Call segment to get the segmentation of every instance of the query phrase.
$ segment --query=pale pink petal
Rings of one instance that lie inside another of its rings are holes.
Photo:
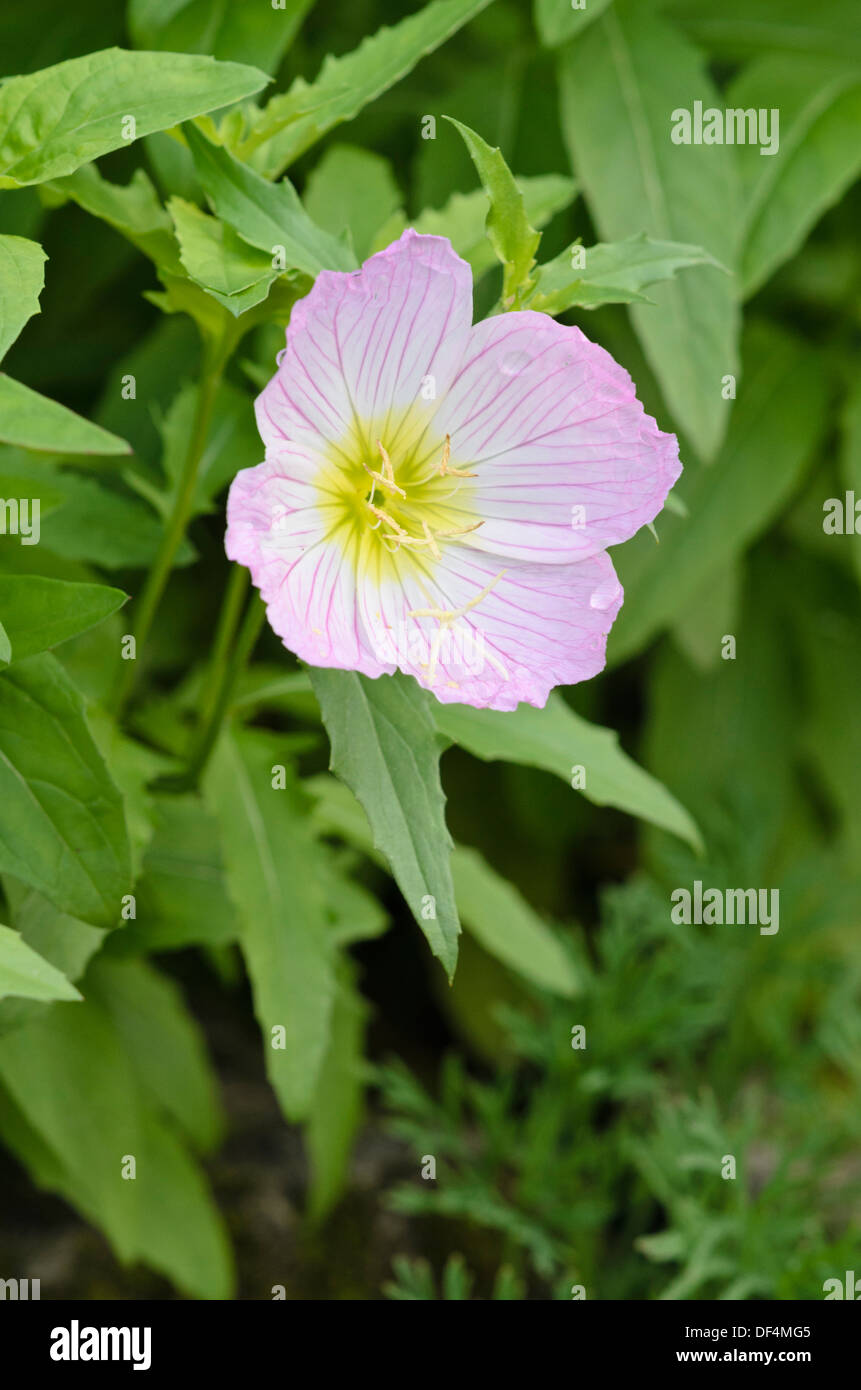
[[[414,676],[442,702],[459,702],[502,710],[513,710],[520,701],[543,707],[551,689],[558,684],[572,684],[595,676],[605,665],[606,639],[622,601],[622,590],[609,557],[604,552],[575,564],[553,566],[505,561],[460,545],[448,545],[439,563],[405,569],[400,583],[385,582],[371,597],[369,586],[363,586],[360,611],[376,655]],[[433,616],[411,616],[424,608],[455,612],[465,607],[463,615],[448,624]],[[465,606],[489,586],[489,591],[471,609]]]
[[[385,425],[392,416],[402,427],[420,431],[453,379],[466,346],[472,315],[471,271],[445,238],[420,235],[408,229],[400,239],[352,273],[322,271],[309,294],[294,307],[279,368],[256,402],[258,426],[268,448],[288,439],[321,447],[364,438],[369,428],[386,435],[389,448],[412,441],[395,438]],[[409,406],[417,406],[416,417],[408,427],[400,418]]]
[[[589,341],[577,327],[566,327],[541,314],[524,310],[487,319],[475,326],[457,378],[435,415],[434,428],[439,435],[451,434],[452,464],[475,471],[477,477],[462,486],[464,494],[485,522],[469,544],[497,554],[540,563],[572,562],[627,539],[657,515],[681,470],[676,437],[661,432],[637,400],[631,378],[603,349]]]
[[[239,473],[233,482],[228,499],[228,527],[225,545],[228,557],[248,567],[267,607],[268,622],[289,649],[311,664],[359,670],[374,677],[395,668],[379,661],[364,638],[358,614],[356,570],[336,536],[340,508],[322,503],[319,490],[300,477],[308,462],[298,450],[284,451],[259,466]]]

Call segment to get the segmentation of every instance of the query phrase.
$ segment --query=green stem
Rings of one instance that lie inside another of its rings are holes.
[[[135,660],[126,662],[117,686],[115,701],[115,713],[118,719],[137,679],[137,662],[147,639],[191,515],[199,467],[204,450],[225,360],[221,344],[210,344],[205,348],[190,440],[173,508],[162,536],[158,551],[138,602],[133,633],[135,640]]]
[[[180,777],[181,788],[188,789],[197,783],[207,763],[218,736],[238,678],[249,660],[263,625],[266,611],[262,600],[255,594],[247,611],[233,649],[229,651],[242,600],[248,586],[248,573],[243,567],[236,566],[225,597],[213,661],[206,708],[190,751],[188,768]],[[235,578],[238,573],[242,576],[241,582]]]

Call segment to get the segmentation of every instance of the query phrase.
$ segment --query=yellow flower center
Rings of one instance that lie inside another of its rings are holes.
[[[426,572],[433,561],[440,558],[443,545],[477,530],[483,521],[474,517],[472,471],[452,461],[450,437],[437,438],[408,412],[394,426],[390,417],[355,430],[330,453],[330,462],[318,480],[320,506],[331,519],[331,532],[338,540],[359,574],[371,573],[378,579],[397,577],[410,564]]]

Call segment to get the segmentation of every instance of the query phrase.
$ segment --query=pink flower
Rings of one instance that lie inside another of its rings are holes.
[[[401,668],[441,699],[510,711],[522,700],[542,707],[552,687],[588,679],[603,669],[607,636],[624,597],[605,547],[624,541],[656,516],[680,471],[677,442],[644,413],[627,372],[581,332],[533,311],[511,312],[472,325],[471,272],[446,239],[408,232],[353,273],[322,272],[308,296],[295,307],[277,372],[255,403],[266,462],[236,475],[228,501],[227,555],[247,566],[267,605],[269,621],[286,646],[312,665],[353,669],[373,677]]]

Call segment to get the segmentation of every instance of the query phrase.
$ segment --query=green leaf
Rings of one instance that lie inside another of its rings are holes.
[[[0,1129],[7,1144],[33,1174],[38,1184],[60,1193],[106,1234],[121,1261],[144,1260],[193,1297],[218,1300],[230,1298],[234,1274],[226,1234],[203,1175],[156,1111],[108,1011],[97,1000],[88,998],[80,1007],[49,1006],[39,1017],[0,1040]],[[136,1164],[134,1180],[124,1180],[121,1172],[130,1157]]]
[[[202,1153],[214,1148],[222,1136],[224,1121],[202,1033],[187,1009],[178,985],[145,962],[107,959],[102,955],[93,963],[87,977],[87,999],[99,1001],[110,1016],[150,1101],[165,1113]]]
[[[469,262],[476,279],[498,263],[485,233],[489,202],[483,188],[466,194],[454,192],[442,209],[426,209],[410,223],[421,234],[447,236],[456,252]],[[527,218],[537,228],[543,228],[556,213],[567,207],[577,195],[577,186],[571,178],[552,174],[517,178],[518,186],[523,195]],[[381,249],[399,236],[407,223],[407,218],[395,216],[380,230],[371,250]]]
[[[570,959],[546,924],[512,885],[494,871],[476,850],[456,845],[452,855],[452,868],[458,907],[465,929],[472,934],[489,953],[522,976],[545,989],[565,997],[573,997],[581,987],[581,981]]]
[[[168,204],[179,243],[182,263],[189,275],[235,316],[265,299],[271,284],[278,274],[272,263],[272,257],[250,245],[228,224],[175,196]]]
[[[70,174],[78,167],[154,131],[165,129],[258,92],[268,82],[265,73],[239,64],[183,54],[138,53],[112,48],[67,61],[29,75],[10,78],[0,88],[0,188],[16,187]]]
[[[310,1164],[309,1215],[318,1221],[333,1208],[344,1189],[351,1146],[361,1119],[363,1090],[363,1046],[367,1007],[352,980],[352,972],[344,968],[336,993],[332,1015],[330,1044],[321,1070],[317,1091],[307,1124],[306,1139]]]
[[[0,372],[0,441],[36,451],[63,455],[84,454],[107,455],[129,454],[132,450],[125,441],[6,375]]]
[[[689,814],[658,781],[642,769],[618,746],[618,736],[612,730],[595,726],[578,716],[558,694],[551,695],[543,711],[522,703],[511,713],[475,709],[462,704],[437,705],[433,713],[442,735],[484,760],[504,760],[548,770],[571,785],[576,769],[585,772],[585,785],[577,788],[596,805],[611,805],[670,831],[698,849],[702,846],[698,829]]]
[[[609,638],[608,658],[613,664],[636,654],[683,610],[687,599],[714,574],[740,555],[780,511],[795,489],[826,425],[829,391],[821,355],[807,350],[787,335],[756,324],[749,330],[744,347],[745,372],[729,434],[718,459],[710,467],[686,471],[678,488],[689,514],[687,519],[666,512],[660,521],[660,546],[643,534],[613,553],[627,597]]]
[[[46,654],[17,663],[0,675],[0,871],[9,872],[46,895],[58,908],[98,926],[114,927],[119,919],[122,896],[129,891],[129,849],[121,799],[110,779],[85,723],[82,699],[55,658]]]
[[[155,796],[154,801],[154,833],[145,853],[141,878],[136,886],[137,917],[124,928],[119,944],[141,952],[170,951],[193,945],[221,946],[236,940],[238,933],[237,917],[227,893],[223,862],[218,841],[218,825],[197,796]]]
[[[813,7],[808,0],[782,0],[779,5],[772,0],[722,0],[719,6],[703,5],[702,0],[670,0],[667,9],[672,16],[695,40],[721,56],[738,59],[763,50],[783,50],[789,53],[817,53],[861,60],[861,36],[858,32],[856,0],[821,0]]]
[[[214,145],[193,126],[188,126],[185,131],[201,183],[218,216],[232,225],[246,242],[268,253],[270,259],[283,247],[287,269],[297,269],[313,277],[323,269],[350,270],[356,263],[346,248],[315,225],[305,211],[294,188],[286,178],[274,185],[240,163],[224,148]]]
[[[104,585],[76,583],[34,576],[28,577],[0,574],[0,612],[17,661],[51,649],[72,637],[95,626],[121,607],[128,599],[122,591]]]
[[[562,130],[601,237],[612,242],[643,232],[655,239],[702,247],[730,270],[736,265],[736,181],[733,149],[721,146],[675,145],[670,138],[672,112],[701,100],[704,106],[723,104],[698,53],[648,7],[623,1],[614,5],[573,44],[559,52]],[[703,458],[713,456],[725,431],[728,411],[720,392],[723,376],[737,373],[738,310],[732,279],[714,267],[704,266],[654,289],[652,305],[634,305],[631,318],[672,413]]]
[[[576,37],[608,8],[612,0],[585,0],[580,8],[575,8],[569,0],[533,0],[535,25],[541,41],[545,46],[554,47],[567,42]]]
[[[270,3],[250,3],[246,0],[164,0],[130,0],[127,12],[129,31],[137,48],[177,52],[209,53],[218,59],[231,59],[275,73],[302,21],[312,6],[314,0],[286,0],[276,8]]]
[[[328,233],[339,239],[348,231],[357,259],[362,262],[371,252],[375,234],[401,205],[401,194],[389,161],[378,154],[345,144],[329,146],[307,181],[304,192],[305,206],[310,217]]]
[[[0,622],[0,664],[8,665],[12,659],[12,654],[11,645],[5,627]]]
[[[521,298],[531,287],[530,274],[541,237],[528,221],[523,195],[500,150],[489,146],[477,133],[453,118],[445,117],[462,135],[490,204],[486,222],[486,235],[503,267],[502,305],[506,308],[519,307]]]
[[[842,445],[840,457],[840,474],[846,489],[853,492],[857,500],[861,500],[861,381],[850,393],[843,410],[841,419],[842,435]],[[861,583],[861,537],[857,534],[853,537],[854,543],[853,550],[856,572]]]
[[[392,872],[432,951],[452,978],[456,964],[459,927],[450,868],[451,841],[444,820],[444,799],[439,776],[440,745],[425,692],[411,680],[400,676],[384,676],[374,681],[354,672],[314,668],[309,672],[331,742],[331,768],[351,789],[367,813],[378,849],[385,855]]]
[[[66,978],[63,974],[29,947],[18,932],[0,924],[0,1000],[11,996],[47,1002],[54,1000],[80,1000],[82,996]]]
[[[363,41],[353,52],[341,57],[327,56],[314,84],[298,78],[287,93],[272,98],[263,110],[253,117],[250,132],[236,150],[243,161],[254,155],[266,177],[275,177],[337,124],[352,119],[365,106],[407,75],[423,57],[437,48],[488,5],[491,0],[433,0],[392,28],[383,28]]]
[[[525,307],[557,316],[571,307],[594,308],[613,302],[648,302],[640,291],[651,284],[670,278],[680,269],[703,264],[716,265],[714,258],[700,248],[669,242],[655,242],[643,233],[617,243],[600,243],[587,249],[572,247],[537,269],[534,292]],[[572,268],[572,260],[579,249],[584,262],[582,270]]]
[[[44,263],[47,255],[36,242],[18,236],[0,235],[0,361],[4,357],[30,318],[39,311],[39,297],[44,285]]]
[[[261,742],[251,732],[224,732],[208,769],[204,790],[209,807],[219,824],[228,888],[240,921],[240,943],[251,981],[257,1018],[262,1031],[268,1076],[287,1118],[295,1121],[308,1115],[327,1048],[335,989],[335,959],[321,877],[315,870],[315,847],[301,797],[290,774],[283,788],[273,787],[274,741]],[[284,1028],[286,1045],[274,1046],[273,1028]]]
[[[739,146],[738,156],[744,194],[744,212],[741,275],[744,296],[752,295],[784,261],[798,250],[821,215],[839,200],[861,171],[861,66],[837,59],[799,54],[766,57],[746,67],[726,93],[728,108],[779,111],[779,147],[773,155],[764,156],[756,144]]]

